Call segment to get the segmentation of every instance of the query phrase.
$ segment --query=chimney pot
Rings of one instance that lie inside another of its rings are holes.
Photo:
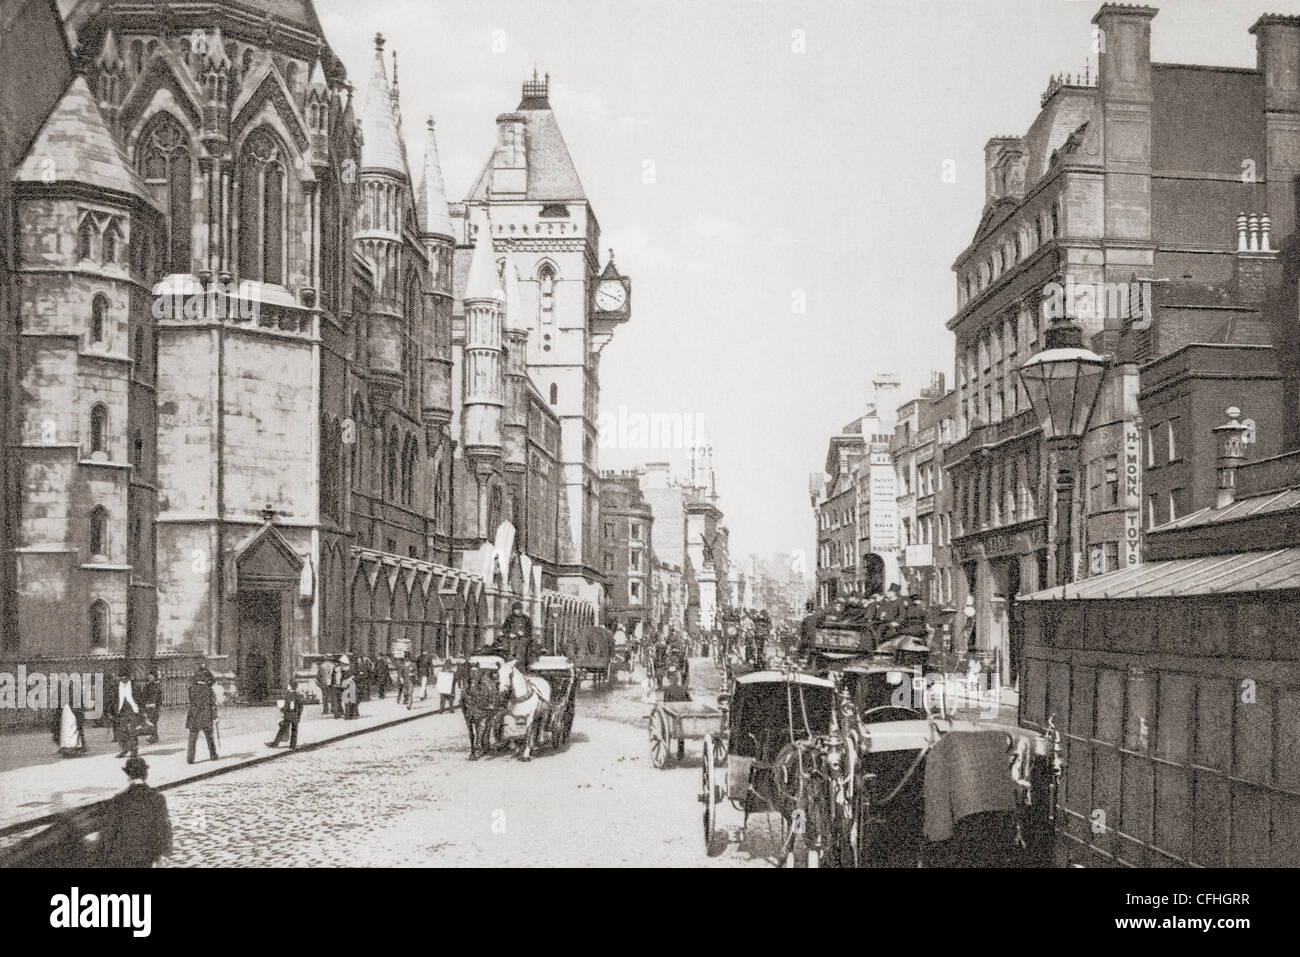
[[[1217,489],[1215,508],[1223,508],[1235,502],[1235,474],[1238,467],[1245,461],[1245,446],[1243,438],[1248,429],[1239,419],[1241,412],[1236,406],[1226,409],[1229,421],[1213,429],[1216,439],[1217,456],[1216,463]]]

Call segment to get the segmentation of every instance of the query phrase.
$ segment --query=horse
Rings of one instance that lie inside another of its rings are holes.
[[[509,695],[508,715],[525,720],[523,743],[519,756],[522,761],[529,761],[535,740],[540,740],[541,729],[545,726],[551,711],[551,698],[552,692],[549,682],[544,679],[527,675],[519,668],[515,660],[503,662],[498,672],[498,691],[502,697]]]
[[[480,755],[489,752],[494,728],[498,727],[502,709],[502,693],[498,687],[498,678],[492,674],[491,669],[474,668],[468,660],[459,665],[458,681],[462,689],[462,708],[470,740],[469,760],[477,760]]]

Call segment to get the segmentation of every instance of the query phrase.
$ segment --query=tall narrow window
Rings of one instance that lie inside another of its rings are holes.
[[[101,260],[104,265],[116,264],[121,237],[119,228],[115,222],[110,220],[104,231],[101,248]]]
[[[108,512],[103,506],[97,506],[92,511],[90,517],[90,525],[89,548],[92,556],[102,558],[107,556],[108,548]]]
[[[396,494],[397,448],[397,435],[396,428],[391,428],[386,445],[386,458],[385,463],[387,474],[387,495],[390,500],[394,499]]]
[[[549,390],[549,400],[551,405],[556,405],[558,401],[558,384],[552,383]]]
[[[109,626],[108,613],[108,605],[102,599],[93,603],[90,610],[90,643],[92,648],[101,648],[107,646]]]
[[[97,404],[91,408],[90,417],[90,440],[92,456],[97,454],[106,455],[108,448],[108,415],[107,408],[102,404]]]
[[[93,259],[94,245],[97,234],[97,228],[92,217],[88,214],[83,217],[78,230],[78,255],[80,259]]]
[[[181,124],[168,113],[160,113],[149,125],[141,136],[137,154],[137,164],[156,199],[166,212],[165,229],[164,268],[167,273],[189,273],[191,269],[190,257],[191,241],[191,184],[192,170],[189,138]]]
[[[552,266],[544,264],[539,273],[539,296],[540,318],[542,323],[549,323],[553,321],[554,315],[554,298],[555,272]]]
[[[108,306],[108,298],[102,294],[96,294],[92,300],[91,335],[91,342],[95,344],[104,344],[106,337],[106,317]]]
[[[143,459],[143,440],[141,430],[136,429],[133,436],[131,455],[131,465],[137,468],[141,467]]]
[[[244,143],[240,157],[240,200],[239,204],[240,254],[240,278],[279,284],[284,283],[284,215],[285,167],[283,151],[274,135],[264,127],[253,132]]]
[[[339,254],[340,213],[339,186],[331,172],[327,171],[322,174],[320,185],[321,195],[321,228],[320,251],[321,301],[325,309],[336,313],[339,308],[339,297],[341,265]]]

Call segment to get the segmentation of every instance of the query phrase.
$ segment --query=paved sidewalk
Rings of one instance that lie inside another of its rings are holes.
[[[88,755],[65,758],[60,757],[49,733],[29,733],[0,735],[0,830],[103,799],[125,788],[127,781],[109,729],[87,726]],[[265,746],[278,729],[279,715],[277,707],[229,707],[219,710],[221,733],[218,761],[208,760],[206,742],[200,733],[193,765],[186,763],[185,709],[170,710],[163,713],[161,741],[154,745],[140,738],[139,754],[150,764],[149,783],[156,787],[199,779],[290,753],[287,744],[273,750]],[[348,720],[323,715],[319,704],[306,706],[299,729],[298,750],[437,713],[438,697],[431,692],[428,700],[420,700],[418,688],[413,708],[396,704],[395,695],[360,703],[360,718]],[[440,720],[463,722],[459,713],[447,713]]]

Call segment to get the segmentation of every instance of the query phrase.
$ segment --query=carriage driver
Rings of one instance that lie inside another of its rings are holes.
[[[503,623],[502,630],[509,656],[518,662],[520,668],[526,669],[532,664],[533,650],[532,621],[523,611],[523,603],[515,600],[510,614]]]

